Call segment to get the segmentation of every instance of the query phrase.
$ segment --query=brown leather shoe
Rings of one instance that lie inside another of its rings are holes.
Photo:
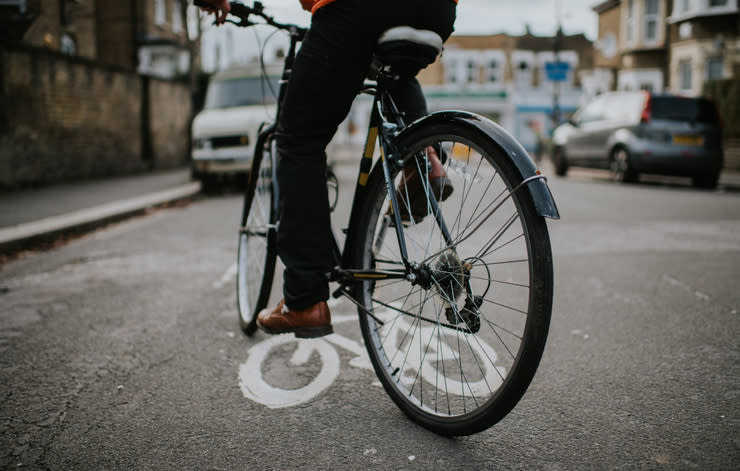
[[[418,222],[428,215],[429,206],[427,200],[427,196],[422,183],[422,177],[418,170],[416,161],[412,161],[404,167],[404,178],[398,186],[396,195],[399,202],[401,220],[410,221],[409,207],[415,222]],[[453,186],[448,178],[437,153],[434,147],[429,146],[425,149],[429,167],[428,179],[429,186],[438,202],[445,201],[453,191]]]
[[[261,329],[270,334],[294,333],[297,338],[315,338],[333,333],[333,329],[330,320],[330,312],[327,303],[324,301],[317,303],[303,310],[291,310],[285,305],[284,300],[281,300],[277,307],[272,309],[265,309],[260,312],[257,317],[257,324]]]

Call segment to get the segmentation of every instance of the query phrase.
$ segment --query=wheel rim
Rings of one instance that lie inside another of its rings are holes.
[[[255,192],[248,214],[246,224],[240,231],[237,259],[237,295],[239,315],[243,325],[249,323],[253,318],[259,306],[260,298],[265,271],[268,266],[270,232],[274,229],[271,224],[272,194],[272,170],[268,159],[265,159],[266,165],[261,168]]]
[[[529,321],[532,275],[529,239],[519,203],[508,195],[510,190],[502,179],[501,174],[469,141],[442,140],[442,147],[448,156],[445,166],[447,175],[454,187],[453,194],[439,206],[455,243],[454,250],[447,246],[432,213],[419,222],[410,221],[405,231],[410,261],[419,264],[414,283],[402,280],[366,282],[363,291],[365,306],[378,320],[367,317],[370,348],[378,363],[387,388],[395,389],[409,406],[440,420],[457,420],[461,417],[475,414],[500,394],[511,373],[520,361]],[[378,205],[372,240],[366,248],[366,265],[388,270],[402,268],[397,240],[389,226],[387,195]],[[400,207],[410,208],[410,196],[408,192],[401,196]],[[400,171],[396,178],[396,186],[403,176]],[[410,315],[421,311],[420,318]],[[377,238],[386,233],[382,241]]]
[[[616,181],[624,181],[628,171],[629,166],[627,153],[625,149],[620,149],[615,152],[613,159],[612,158],[610,165],[612,179]]]
[[[260,241],[253,237],[249,237],[245,234],[241,234],[239,243],[238,256],[238,288],[237,292],[239,313],[242,322],[245,324],[250,322],[254,314],[256,307],[256,301],[259,295],[260,283],[263,273],[263,264],[250,263],[249,260],[258,260],[257,255],[249,255],[255,251],[254,247],[259,245]],[[252,271],[248,269],[251,264],[254,268]]]

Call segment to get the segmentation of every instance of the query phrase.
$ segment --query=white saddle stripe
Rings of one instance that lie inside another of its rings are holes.
[[[392,41],[410,41],[418,44],[427,45],[435,48],[441,52],[443,44],[442,38],[435,32],[428,30],[421,30],[406,26],[398,26],[390,29],[384,32],[379,39],[378,43],[380,44]]]

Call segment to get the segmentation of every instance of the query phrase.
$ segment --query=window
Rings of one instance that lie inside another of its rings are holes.
[[[467,82],[472,84],[479,83],[480,79],[479,68],[476,62],[471,58],[467,63]]]
[[[723,62],[722,57],[709,57],[706,62],[706,80],[714,80],[723,78]]]
[[[627,42],[630,43],[634,42],[635,37],[634,26],[634,20],[635,22],[634,13],[634,0],[627,0],[627,14],[626,29],[627,27],[626,36]]]
[[[481,51],[479,62],[482,69],[482,84],[490,86],[499,86],[504,84],[504,74],[508,61],[505,51],[501,50],[490,50]]]
[[[691,8],[690,1],[691,0],[678,0],[676,3],[676,13],[680,14],[684,14],[689,12]]]
[[[499,79],[498,77],[499,73],[499,64],[497,60],[493,59],[488,62],[486,77],[486,83],[497,83]]]
[[[77,47],[76,42],[73,36],[68,33],[62,33],[60,40],[60,53],[68,55],[77,55]]]
[[[459,81],[458,69],[459,65],[459,60],[448,60],[444,62],[445,74],[445,83],[452,84],[457,84]]]
[[[645,0],[645,43],[653,43],[657,42],[658,38],[659,5],[658,0]]]
[[[597,97],[591,102],[586,105],[574,116],[574,120],[580,124],[597,121],[604,119],[606,110],[607,96],[602,95],[602,96]]]
[[[608,114],[608,119],[615,121],[628,122],[637,120],[643,108],[645,97],[644,93],[636,92],[620,92],[618,93],[612,93],[608,94],[604,109]]]
[[[728,1],[726,0],[709,0],[709,7],[720,7],[727,6]]]
[[[182,5],[179,0],[175,0],[173,4],[172,15],[172,31],[175,33],[179,33],[183,31],[183,16]]]
[[[651,116],[657,119],[706,123],[719,123],[719,116],[713,102],[707,99],[701,98],[657,97],[653,97],[651,104]]]
[[[155,0],[154,7],[154,19],[156,24],[160,25],[166,23],[166,0]]]
[[[692,77],[691,60],[689,59],[679,60],[679,82],[681,90],[690,90],[692,87]]]
[[[214,80],[209,83],[204,105],[205,109],[219,109],[242,106],[273,104],[276,102],[276,93],[279,88],[279,81],[280,77],[240,77],[218,80]]]
[[[532,86],[532,82],[533,74],[532,68],[528,62],[524,61],[520,61],[516,66],[515,76],[515,80],[516,84],[519,88],[527,88]]]

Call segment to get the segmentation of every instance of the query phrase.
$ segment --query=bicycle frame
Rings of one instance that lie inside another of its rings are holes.
[[[393,172],[404,166],[402,157],[407,152],[398,145],[398,135],[406,126],[403,120],[403,113],[398,110],[385,84],[394,79],[392,74],[381,69],[378,73],[377,84],[366,84],[360,93],[367,93],[374,96],[366,141],[358,175],[348,228],[352,228],[361,223],[359,213],[364,204],[367,192],[367,183],[373,164],[373,157],[375,152],[376,140],[380,142],[380,161],[390,202],[392,208],[399,208],[396,190],[392,176]],[[350,260],[353,248],[349,244],[353,238],[347,237],[341,260],[335,260],[335,265],[339,267],[333,272],[331,280],[346,284],[366,280],[393,279],[405,278],[413,281],[413,271],[419,266],[411,263],[408,255],[400,212],[395,210],[392,213],[395,231],[403,264],[404,270],[391,271],[387,270],[358,270],[350,268]],[[455,247],[453,241],[438,205],[435,195],[431,191],[428,195],[431,212],[435,217],[448,247]],[[334,243],[336,248],[336,237]]]

